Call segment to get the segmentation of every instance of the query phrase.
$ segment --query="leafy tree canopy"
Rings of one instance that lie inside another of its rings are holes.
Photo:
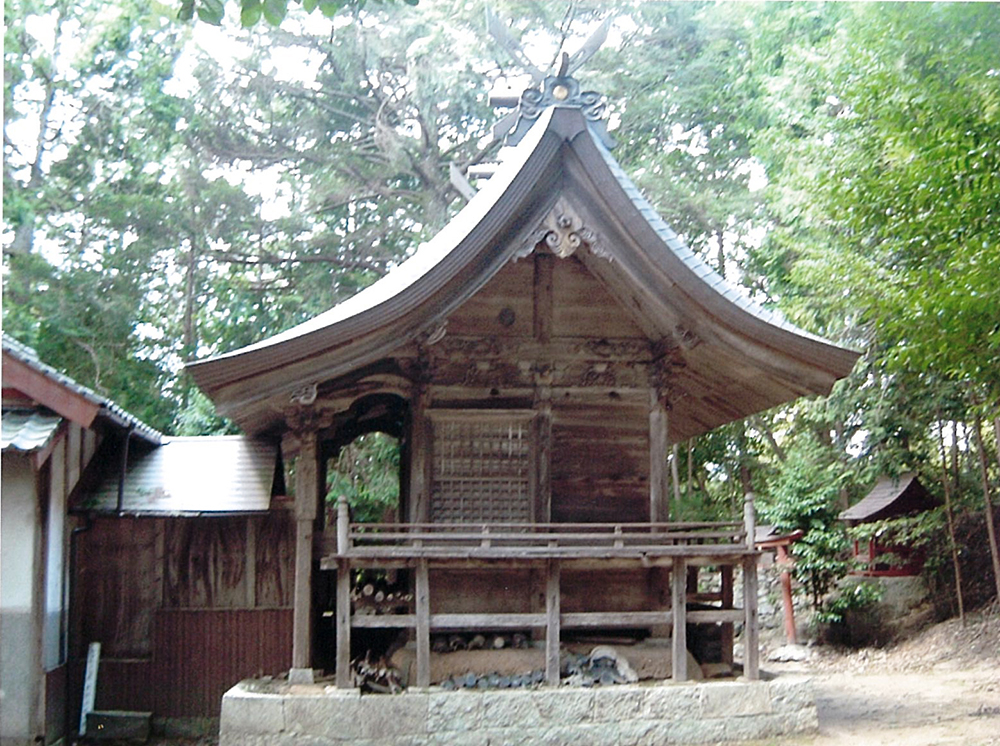
[[[178,18],[184,21],[195,19],[214,25],[221,25],[225,16],[227,7],[238,7],[240,22],[244,27],[252,27],[262,19],[274,26],[280,25],[289,12],[290,0],[233,0],[227,4],[226,0],[181,0]],[[301,0],[301,8],[308,13],[316,11],[327,17],[333,17],[346,8],[363,8],[366,4],[366,0]],[[420,0],[401,0],[408,5],[417,5]],[[391,2],[394,0],[376,0],[380,2]]]
[[[678,446],[676,518],[730,517],[750,487],[782,523],[816,528],[817,563],[839,550],[834,514],[884,474],[912,468],[940,483],[943,451],[959,507],[978,483],[972,402],[993,429],[1000,409],[1000,252],[995,229],[1000,195],[999,15],[990,4],[628,2],[564,6],[504,0],[493,7],[515,47],[491,40],[481,5],[440,0],[373,3],[195,0],[183,4],[182,13],[201,22],[177,23],[177,5],[121,0],[13,0],[4,5],[4,328],[51,362],[166,432],[219,433],[229,429],[179,371],[185,360],[254,343],[322,311],[390,272],[465,204],[460,174],[498,152],[486,93],[496,82],[524,83],[529,62],[545,72],[607,20],[608,41],[577,75],[586,86],[606,93],[618,159],[674,228],[730,281],[806,329],[864,351],[858,370],[825,400],[804,400]],[[353,449],[341,489],[364,501],[367,489],[354,475],[377,481],[381,501],[397,455],[375,440]],[[987,477],[995,484],[998,461],[990,458]]]

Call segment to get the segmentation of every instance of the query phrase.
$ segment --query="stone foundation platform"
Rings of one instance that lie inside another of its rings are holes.
[[[484,691],[411,690],[399,695],[362,695],[356,690],[250,681],[236,685],[223,696],[220,729],[220,746],[536,746],[657,746],[762,739],[790,734],[815,732],[819,727],[811,681],[801,678],[781,678],[770,681],[723,681],[679,684],[663,683],[613,686],[589,689],[571,687]]]

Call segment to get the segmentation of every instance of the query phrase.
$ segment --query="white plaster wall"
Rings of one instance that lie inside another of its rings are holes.
[[[41,672],[36,669],[37,643],[32,614],[35,569],[36,505],[34,476],[29,457],[10,452],[2,456],[2,496],[0,500],[0,743],[15,743],[33,736],[32,729],[36,719]]]
[[[2,498],[0,502],[0,610],[17,609],[28,611],[32,604],[34,585],[33,558],[35,554],[36,504],[34,477],[30,457],[14,453],[4,453],[2,459]]]
[[[43,625],[43,664],[46,671],[51,671],[63,663],[64,635],[63,613],[64,599],[64,571],[66,504],[66,496],[71,486],[67,481],[67,438],[63,438],[52,454],[50,462],[50,488],[46,551],[45,600],[45,615]],[[71,433],[80,431],[77,426],[71,425]]]

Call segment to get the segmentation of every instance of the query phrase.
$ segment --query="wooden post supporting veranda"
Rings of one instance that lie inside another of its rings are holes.
[[[744,508],[744,524],[747,546],[751,553],[743,561],[745,623],[744,634],[744,676],[750,680],[757,680],[759,676],[758,594],[757,561],[755,537],[756,523],[753,492],[747,491],[745,495]]]
[[[687,661],[686,616],[686,598],[687,584],[685,559],[676,557],[671,570],[672,652],[672,678],[674,682],[686,681],[688,678]]]
[[[350,664],[351,637],[350,561],[347,556],[350,550],[350,518],[348,502],[346,496],[339,496],[337,504],[337,550],[338,556],[337,567],[336,602],[336,660],[335,683],[338,688],[348,688],[352,686]]]
[[[427,559],[419,559],[416,566],[415,579],[415,592],[414,597],[416,621],[416,683],[418,687],[426,688],[430,686],[430,616],[429,593],[429,571]]]
[[[296,543],[293,606],[292,665],[288,675],[291,683],[313,683],[313,673],[311,664],[313,532],[319,498],[319,468],[317,435],[314,429],[299,433],[299,450],[296,465],[295,512],[296,524]]]
[[[722,566],[720,571],[721,579],[721,593],[722,601],[721,605],[723,609],[730,610],[734,608],[734,567],[730,563]],[[721,650],[722,662],[732,666],[733,662],[734,628],[734,622],[722,622],[721,629]]]
[[[561,634],[560,619],[561,610],[560,597],[560,565],[558,560],[549,560],[546,569],[546,636],[545,659],[545,680],[548,685],[558,686],[560,679],[560,638]]]

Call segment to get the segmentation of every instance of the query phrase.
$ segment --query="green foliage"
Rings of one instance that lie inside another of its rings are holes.
[[[381,433],[373,433],[361,436],[343,448],[329,471],[327,482],[327,502],[334,504],[340,496],[346,496],[352,512],[352,520],[362,522],[390,522],[398,520],[400,473],[399,443],[396,439]]]
[[[192,387],[189,391],[188,401],[180,410],[177,415],[176,432],[177,436],[238,435],[238,430],[232,422],[218,416],[211,401],[199,390]]]
[[[798,255],[787,277],[790,284],[814,296],[827,318],[848,320],[879,346],[879,357],[893,372],[932,371],[956,381],[970,381],[991,391],[992,401],[1000,400],[1000,334],[996,311],[1000,304],[1000,252],[993,228],[1000,203],[1000,156],[994,146],[1000,136],[1000,86],[996,80],[995,51],[1000,45],[1000,18],[992,6],[975,4],[852,4],[822,45],[790,44],[782,65],[772,77],[776,104],[795,114],[786,131],[773,130],[766,136],[767,156],[784,151],[770,197],[784,224],[786,244],[798,243]],[[815,320],[817,310],[805,310]]]
[[[832,625],[843,624],[848,613],[854,611],[865,611],[870,609],[880,602],[883,594],[881,585],[868,582],[857,582],[849,584],[841,589],[828,600],[822,609],[817,612],[816,621],[822,624],[828,624]]]
[[[816,609],[822,609],[824,597],[849,570],[849,564],[844,556],[848,545],[842,525],[837,522],[838,511],[836,507],[841,483],[845,476],[841,464],[830,460],[828,451],[810,437],[799,437],[770,486],[769,491],[761,496],[760,514],[763,522],[772,523],[783,532],[802,530],[805,536],[794,545],[795,574],[807,590]]]
[[[325,310],[389,272],[464,205],[448,174],[495,154],[486,92],[494,80],[523,73],[523,65],[488,39],[479,5],[425,0],[415,12],[404,2],[245,0],[186,0],[181,12],[197,24],[173,23],[176,5],[18,0],[5,4],[4,329],[37,348],[43,358],[167,432],[220,433],[230,429],[177,371],[184,360],[251,344]],[[965,422],[974,393],[988,421],[997,414],[1000,347],[997,225],[1000,92],[996,70],[999,16],[984,4],[655,3],[550,5],[502,0],[495,9],[547,70],[561,45],[571,53],[607,15],[615,22],[607,45],[577,74],[584,86],[606,92],[620,145],[614,153],[674,228],[727,278],[807,330],[865,350],[861,365],[825,399],[805,400],[720,429],[680,448],[681,501],[671,512],[682,519],[725,519],[737,515],[747,486],[758,492],[763,519],[809,532],[796,548],[802,577],[817,600],[841,571],[844,540],[831,516],[884,473],[938,474],[937,419]],[[370,519],[392,504],[395,454],[365,442],[344,450],[350,466],[337,483]],[[964,428],[958,427],[954,502],[959,510],[981,503]],[[201,49],[198,37],[220,22],[231,34]],[[247,32],[222,19],[238,8]],[[260,182],[274,183],[279,198],[269,199]],[[52,26],[54,45],[37,29]]]
[[[241,26],[250,27],[256,25],[263,17],[270,25],[279,26],[289,12],[289,0],[238,0]],[[217,26],[222,25],[226,12],[226,0],[182,0],[177,16],[180,21],[191,21],[196,17],[200,21]],[[367,4],[366,0],[301,0],[301,7],[309,14],[318,9],[326,17],[333,17],[345,8],[361,9]],[[402,0],[408,5],[416,6],[420,0]],[[378,2],[392,2],[392,0],[378,0]]]

